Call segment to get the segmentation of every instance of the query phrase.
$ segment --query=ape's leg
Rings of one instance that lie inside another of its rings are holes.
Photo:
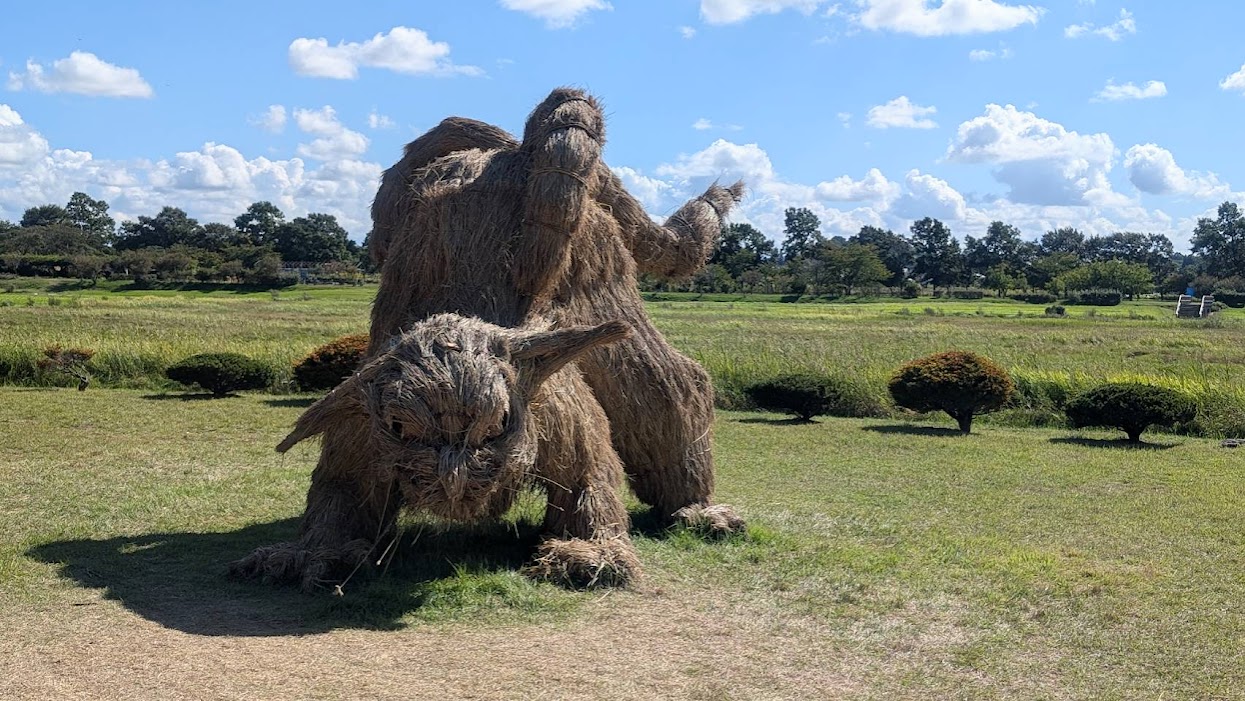
[[[248,556],[232,563],[229,568],[230,575],[241,578],[262,578],[269,581],[298,583],[305,592],[335,584],[379,553],[377,546],[392,532],[400,501],[396,487],[373,468],[366,446],[367,421],[349,419],[325,432],[320,460],[313,473],[298,540],[258,548]]]
[[[629,517],[621,498],[622,466],[611,444],[607,418],[574,367],[562,371],[546,383],[542,397],[533,405],[534,417],[542,428],[542,438],[537,460],[537,476],[549,497],[543,529],[545,536],[533,562],[526,570],[529,575],[576,587],[625,585],[641,576],[641,568],[628,534]]]
[[[720,534],[743,530],[744,522],[730,506],[713,504],[714,476],[712,449],[713,391],[709,376],[698,364],[674,350],[647,320],[632,313],[633,336],[613,345],[593,351],[579,361],[585,377],[609,417],[614,446],[622,460],[629,481],[639,499],[655,508],[662,519],[677,521]]]

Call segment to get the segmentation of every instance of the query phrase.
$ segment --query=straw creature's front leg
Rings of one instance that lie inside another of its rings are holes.
[[[338,586],[354,572],[378,555],[377,544],[392,531],[398,506],[396,490],[375,475],[364,451],[350,439],[358,437],[358,432],[343,427],[326,432],[320,460],[314,471],[298,540],[259,547],[249,555],[230,564],[229,575],[241,579],[262,579],[269,582],[298,584],[303,591],[309,592]]]
[[[606,416],[574,368],[564,382],[553,381],[539,412],[546,419],[557,416],[558,430],[546,432],[537,458],[538,478],[549,494],[544,525],[545,539],[538,548],[535,559],[524,571],[530,576],[571,587],[624,586],[640,578],[642,570],[628,534],[629,517],[621,498],[622,465],[611,445]]]

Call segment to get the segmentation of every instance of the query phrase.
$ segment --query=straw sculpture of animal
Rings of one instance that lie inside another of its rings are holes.
[[[378,363],[422,321],[446,312],[493,325],[495,335],[526,333],[523,329],[578,329],[625,321],[632,330],[626,338],[576,351],[576,367],[544,394],[552,399],[533,403],[533,423],[543,426],[536,439],[537,460],[527,473],[546,476],[593,475],[572,498],[549,497],[566,514],[546,523],[549,534],[570,534],[543,549],[532,573],[575,582],[588,570],[594,583],[621,583],[637,570],[625,538],[627,520],[609,476],[621,468],[638,497],[664,518],[718,533],[740,530],[744,523],[729,506],[713,503],[714,474],[711,450],[712,388],[704,369],[669,346],[647,317],[635,283],[640,272],[673,278],[692,274],[704,264],[727,213],[742,195],[742,185],[714,186],[681,207],[663,226],[654,223],[601,159],[605,124],[597,101],[578,90],[557,89],[531,113],[521,143],[494,126],[452,117],[408,145],[403,158],[385,173],[374,203],[370,249],[382,273],[373,309],[368,356]],[[390,526],[393,508],[389,465],[384,405],[362,403],[357,387],[370,382],[362,372],[305,413],[293,437],[322,433],[321,457],[313,473],[298,541],[259,549],[230,568],[235,575],[301,582],[307,588],[365,560]],[[495,514],[507,501],[486,508],[474,497],[443,514],[459,518]],[[439,511],[412,495],[404,488],[408,504]],[[402,393],[383,395],[391,401],[417,401]],[[465,393],[459,398],[465,407],[478,399]]]
[[[232,566],[233,575],[297,582],[310,591],[339,579],[364,562],[377,560],[383,542],[393,539],[396,516],[403,505],[462,523],[498,517],[508,509],[521,488],[534,485],[548,495],[542,543],[527,573],[572,586],[621,585],[637,579],[641,570],[628,536],[628,515],[620,498],[622,467],[609,442],[607,420],[571,361],[584,353],[626,337],[630,328],[622,322],[548,330],[509,330],[471,318],[444,313],[414,324],[354,375],[308,409],[277,449],[283,452],[313,435],[325,434],[326,457],[348,485],[326,480],[322,469],[313,482],[300,540],[261,548]],[[341,475],[342,457],[329,449],[351,445],[350,472]]]
[[[473,315],[505,327],[540,319],[557,326],[601,323],[615,318],[627,321],[635,330],[628,339],[589,352],[576,362],[610,421],[612,440],[636,495],[666,520],[679,520],[722,533],[742,529],[743,522],[728,505],[715,505],[712,451],[713,389],[703,368],[671,347],[649,320],[637,287],[638,273],[673,279],[690,276],[704,266],[730,208],[743,196],[742,182],[725,188],[715,184],[680,208],[661,225],[655,223],[601,158],[605,127],[599,103],[582,91],[563,88],[554,90],[528,117],[521,143],[497,127],[467,119],[451,117],[407,146],[403,159],[385,172],[374,205],[370,250],[382,274],[372,316],[371,341],[373,352],[412,320],[447,311]]]

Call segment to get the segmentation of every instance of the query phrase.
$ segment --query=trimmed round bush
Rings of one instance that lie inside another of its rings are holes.
[[[1196,414],[1196,404],[1184,393],[1168,388],[1129,381],[1129,383],[1108,383],[1089,390],[1073,398],[1064,408],[1073,428],[1096,427],[1112,427],[1124,430],[1130,443],[1140,443],[1140,436],[1150,425],[1168,426],[1193,420]]]
[[[353,374],[360,364],[366,352],[370,338],[365,333],[340,337],[316,348],[294,366],[294,377],[300,389],[307,391],[319,391],[331,389]]]
[[[258,361],[238,353],[202,353],[187,358],[167,368],[165,373],[168,378],[187,386],[197,385],[220,397],[239,390],[267,388],[274,380],[276,375],[271,368]]]
[[[755,383],[745,388],[746,395],[758,407],[765,410],[792,414],[804,421],[810,421],[813,416],[829,414],[834,406],[841,401],[841,393],[831,378],[810,373],[796,373],[777,377]]]
[[[901,367],[891,379],[888,386],[891,395],[897,405],[919,412],[941,410],[955,419],[962,433],[969,434],[974,416],[994,411],[1002,407],[1014,392],[1014,385],[1006,370],[989,359],[973,353],[961,351],[949,351],[918,359]]]

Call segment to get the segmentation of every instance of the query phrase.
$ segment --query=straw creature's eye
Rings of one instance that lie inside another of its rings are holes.
[[[401,422],[396,419],[392,419],[390,423],[390,429],[394,435],[400,438],[403,434],[403,426]]]

